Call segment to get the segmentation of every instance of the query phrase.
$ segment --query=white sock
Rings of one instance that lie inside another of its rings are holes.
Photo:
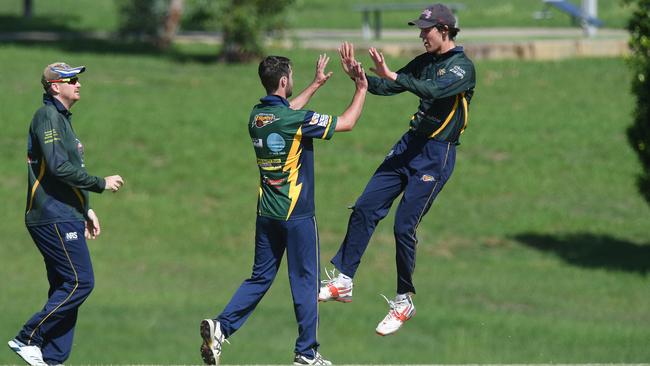
[[[397,294],[395,300],[398,301],[406,300],[409,296],[408,297],[408,293],[403,293],[405,294]]]

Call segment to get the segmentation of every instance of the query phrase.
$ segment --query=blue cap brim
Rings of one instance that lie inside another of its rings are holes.
[[[63,70],[63,69],[52,68],[52,71],[56,72],[61,78],[68,78],[73,77],[79,74],[84,72],[87,68],[84,66],[81,66],[73,68]]]

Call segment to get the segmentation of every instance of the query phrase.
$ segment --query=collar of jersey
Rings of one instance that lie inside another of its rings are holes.
[[[280,96],[276,95],[268,95],[264,97],[259,100],[264,104],[273,106],[278,105],[283,105],[289,107],[290,105],[289,101],[286,99]]]
[[[72,113],[64,107],[62,103],[52,96],[44,92],[43,97],[43,103],[47,105],[54,105],[59,113],[63,114],[65,117],[69,117],[73,114]]]
[[[438,61],[439,60],[445,59],[457,53],[461,53],[465,51],[464,50],[463,46],[456,46],[443,54],[439,55],[432,55],[434,59]]]

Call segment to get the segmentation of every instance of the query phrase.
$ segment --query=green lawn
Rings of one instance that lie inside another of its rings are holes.
[[[27,22],[21,19],[22,9],[22,0],[5,0],[0,3],[0,30],[55,30],[82,31],[92,30],[115,31],[119,23],[118,18],[116,1],[110,0],[34,0],[34,20]],[[539,0],[461,0],[452,2],[462,4],[466,7],[458,13],[462,27],[571,27],[570,17],[555,9],[551,11],[552,19],[535,20],[532,14],[543,9],[543,2]],[[396,3],[396,0],[296,0],[288,15],[289,26],[295,28],[343,28],[352,29],[361,27],[361,13],[355,10],[355,6],[361,4]],[[608,28],[624,28],[631,11],[623,5],[621,0],[599,0],[598,14]],[[381,18],[385,27],[394,28],[404,28],[405,22],[419,15],[419,10],[386,11]],[[188,17],[197,6],[207,2],[198,0],[187,0],[185,16]],[[409,3],[428,3],[425,1],[409,1]],[[574,4],[579,5],[581,1],[573,0]]]
[[[636,192],[634,178],[640,167],[624,136],[633,106],[627,67],[620,59],[581,59],[558,62],[477,62],[478,85],[471,109],[471,121],[459,148],[456,172],[420,226],[416,277],[418,315],[396,336],[381,339],[373,330],[388,308],[379,294],[392,295],[395,287],[392,214],[378,227],[355,281],[355,301],[351,304],[329,303],[321,305],[320,350],[337,363],[637,363],[650,361],[650,325],[648,278],[650,251],[649,207]],[[0,198],[4,207],[0,214],[3,249],[0,265],[3,298],[0,316],[0,340],[8,340],[44,302],[47,289],[43,262],[24,228],[26,130],[32,114],[40,103],[39,74],[46,63],[61,60],[89,67],[82,79],[82,101],[73,109],[75,129],[85,145],[88,170],[97,175],[122,174],[127,182],[118,194],[93,195],[93,205],[103,223],[103,235],[91,244],[97,287],[81,310],[71,364],[200,364],[198,321],[219,313],[251,268],[258,174],[245,125],[251,107],[264,92],[258,82],[255,64],[240,66],[178,61],[158,55],[128,55],[106,49],[21,45],[0,45],[0,63],[8,70],[2,82],[0,152]],[[388,98],[371,96],[354,132],[335,136],[331,142],[316,142],[317,209],[324,265],[335,252],[344,235],[348,210],[378,163],[404,131],[417,103],[416,97],[406,94]],[[296,333],[285,267],[253,316],[224,349],[224,364],[289,363]],[[332,61],[334,76],[309,105],[317,111],[341,114],[352,95],[352,84]],[[308,84],[317,52],[275,50],[294,58],[296,89]],[[0,354],[0,365],[19,361],[6,347]],[[395,69],[407,59],[388,59]]]

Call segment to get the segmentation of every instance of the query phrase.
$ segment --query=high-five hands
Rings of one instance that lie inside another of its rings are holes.
[[[338,49],[340,57],[341,64],[344,71],[349,77],[354,78],[353,69],[353,64],[357,62],[354,56],[354,45],[348,42],[343,42],[339,49]]]
[[[376,48],[372,47],[369,51],[370,56],[375,66],[373,69],[372,67],[369,69],[380,77],[384,79],[393,80],[397,80],[397,73],[391,71],[386,64],[384,58],[383,53],[379,52]]]
[[[319,58],[317,62],[316,69],[316,73],[313,81],[319,85],[324,85],[327,81],[333,74],[331,71],[326,74],[325,69],[330,59],[326,54],[321,54],[323,55],[319,55]]]
[[[358,90],[366,91],[368,88],[368,82],[366,78],[365,73],[361,64],[356,61],[352,61],[352,63],[348,65],[350,74],[349,74],[352,79],[355,83]]]

